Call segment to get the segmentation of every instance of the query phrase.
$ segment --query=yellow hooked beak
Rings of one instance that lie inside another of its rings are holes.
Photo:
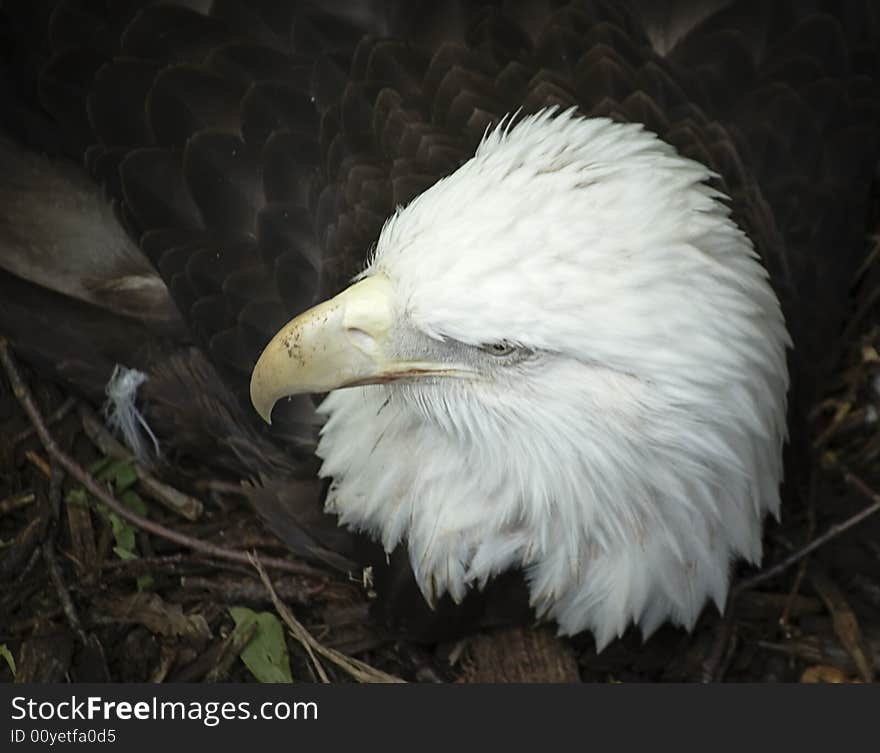
[[[456,365],[397,359],[389,355],[389,340],[394,321],[391,282],[383,275],[374,275],[357,282],[336,296],[306,311],[283,326],[265,348],[252,372],[250,390],[252,404],[264,421],[271,424],[271,412],[276,402],[283,397],[297,394],[326,392],[345,387],[387,382],[400,379],[433,376],[466,376],[471,372]]]

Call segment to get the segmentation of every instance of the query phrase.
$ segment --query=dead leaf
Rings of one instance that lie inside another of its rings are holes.
[[[198,644],[203,644],[211,638],[211,631],[205,618],[199,614],[185,615],[180,605],[166,602],[155,593],[147,592],[138,592],[128,597],[117,599],[108,599],[97,602],[98,609],[118,619],[140,624],[155,634],[186,639]]]
[[[842,592],[828,576],[814,567],[810,576],[811,582],[831,614],[833,627],[836,636],[853,660],[860,676],[864,682],[873,682],[874,674],[870,650],[862,636],[858,620]]]
[[[815,665],[805,669],[801,676],[800,682],[808,684],[821,683],[840,684],[853,682],[840,668],[830,665]]]

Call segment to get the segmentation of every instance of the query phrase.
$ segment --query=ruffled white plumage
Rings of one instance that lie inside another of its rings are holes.
[[[412,202],[387,222],[365,275],[382,272],[394,284],[398,317],[429,337],[469,343],[512,342],[540,355],[499,373],[490,381],[436,380],[334,391],[321,406],[327,417],[318,451],[324,475],[334,479],[327,506],[347,525],[372,532],[389,551],[406,540],[418,582],[429,600],[445,592],[460,600],[468,589],[513,566],[525,569],[537,611],[555,619],[565,634],[591,629],[601,647],[635,621],[648,634],[666,619],[690,628],[708,597],[723,606],[732,558],[760,559],[762,517],[778,510],[785,422],[787,334],[778,302],[749,240],[734,224],[705,167],[686,159],[641,127],[547,111],[487,134],[472,160]]]

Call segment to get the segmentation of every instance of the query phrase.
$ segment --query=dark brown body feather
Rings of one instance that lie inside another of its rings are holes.
[[[297,552],[347,550],[338,532],[309,512],[319,504],[320,486],[288,480],[311,478],[316,467],[310,451],[317,427],[310,399],[279,404],[272,431],[259,425],[246,400],[249,372],[264,344],[293,315],[338,290],[360,270],[388,215],[468,159],[487,128],[511,111],[529,113],[552,104],[644,124],[686,154],[710,166],[770,272],[794,339],[791,427],[796,446],[804,437],[801,421],[818,388],[846,311],[848,286],[863,256],[863,237],[878,146],[877,9],[870,3],[675,2],[622,4],[597,2],[423,3],[328,3],[320,8],[273,0],[166,3],[60,1],[5,3],[4,129],[11,142],[79,166],[112,205],[116,217],[161,279],[180,317],[162,315],[170,302],[108,295],[125,270],[106,252],[106,279],[92,281],[74,302],[22,242],[9,240],[25,224],[54,219],[42,181],[34,176],[0,186],[0,192],[29,191],[27,218],[0,209],[0,267],[18,274],[0,274],[0,329],[31,357],[96,396],[116,361],[148,370],[147,411],[166,441],[187,453],[205,452],[269,487],[253,496],[256,505]],[[67,243],[59,229],[55,254],[94,255],[96,250]]]

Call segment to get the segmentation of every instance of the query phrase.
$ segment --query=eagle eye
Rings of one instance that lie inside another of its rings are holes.
[[[505,342],[497,342],[488,344],[482,346],[482,350],[494,356],[507,356],[514,352],[517,348],[513,345]]]

